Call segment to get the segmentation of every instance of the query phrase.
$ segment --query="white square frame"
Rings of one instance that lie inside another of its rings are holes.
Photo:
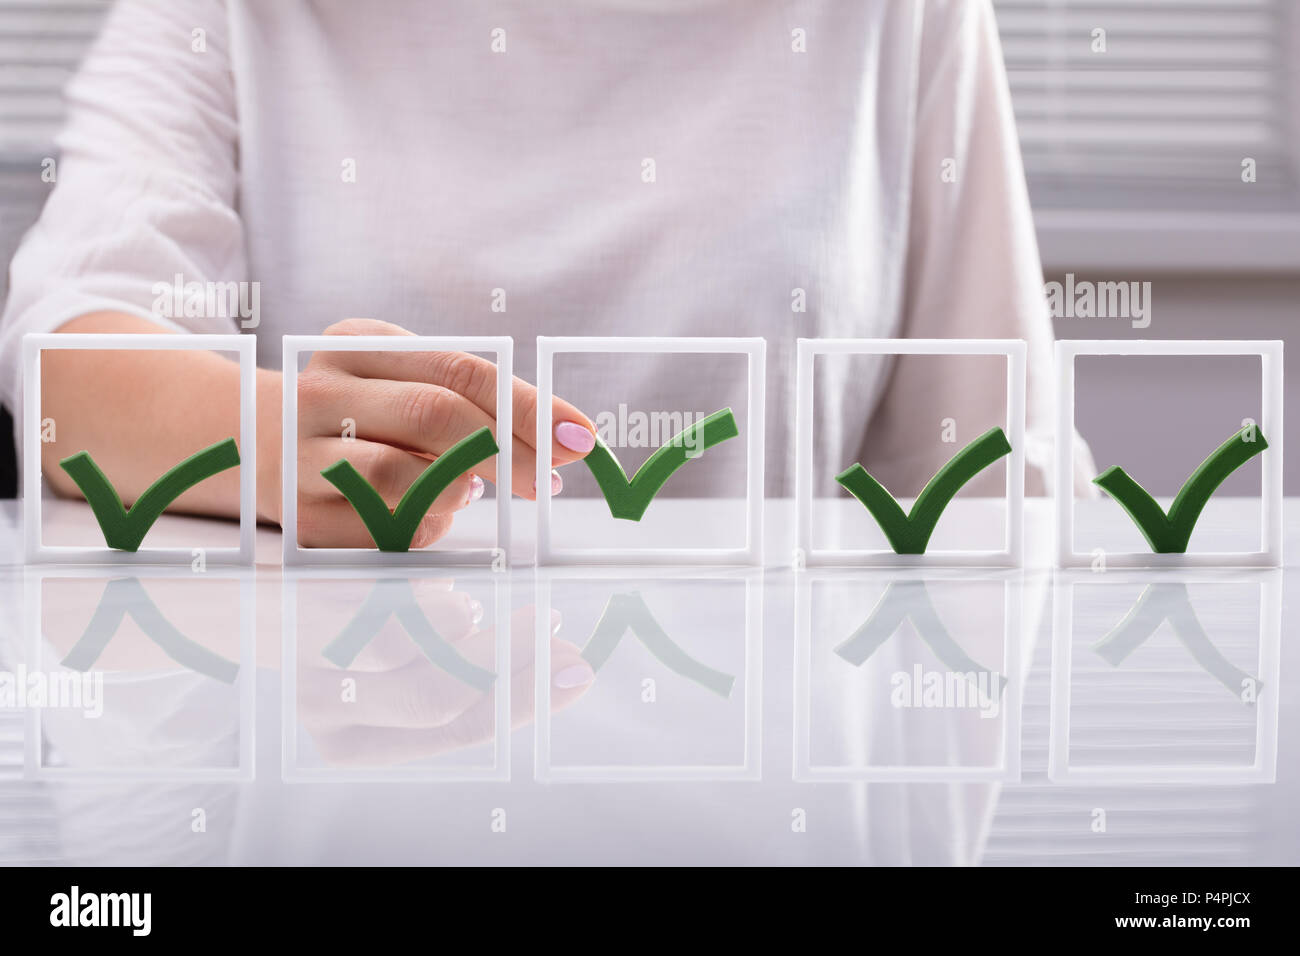
[[[1075,498],[1073,494],[1075,409],[1075,360],[1079,355],[1108,356],[1256,356],[1261,358],[1261,430],[1269,443],[1269,454],[1261,463],[1261,550],[1249,552],[1208,552],[1175,554],[1105,551],[1107,566],[1114,568],[1281,567],[1283,558],[1283,342],[1275,340],[1069,340],[1056,341],[1057,414],[1055,483],[1056,493],[1056,564],[1058,568],[1082,568],[1090,566],[1094,556],[1074,550]]]
[[[1189,584],[1260,583],[1260,621],[1259,674],[1269,691],[1266,702],[1257,709],[1255,757],[1253,765],[1199,766],[1172,765],[1147,767],[1111,766],[1072,767],[1069,762],[1072,659],[1074,640],[1074,588],[1080,584],[1121,584],[1146,585],[1164,580],[1159,573],[1109,570],[1101,574],[1092,571],[1068,570],[1053,572],[1053,628],[1049,730],[1048,779],[1058,783],[1110,785],[1276,783],[1276,770],[1281,688],[1279,677],[1282,618],[1282,571],[1277,568],[1231,578],[1200,569],[1194,569],[1171,580]]]
[[[1025,571],[1017,569],[991,569],[992,579],[1003,584],[1003,668],[1008,682],[1003,692],[1002,752],[997,764],[960,766],[934,765],[821,765],[812,763],[812,589],[817,582],[858,583],[862,577],[845,568],[810,571],[795,578],[795,609],[793,739],[792,775],[796,784],[838,781],[930,783],[1000,782],[1019,783],[1022,772],[1022,729],[1024,682],[1026,678],[1024,661]],[[945,569],[925,582],[964,583],[972,580],[969,571]],[[900,568],[874,580],[888,583],[915,580],[917,575]]]
[[[795,567],[1019,567],[1023,565],[1026,382],[1027,346],[1023,339],[797,339],[796,405],[795,530]],[[1006,471],[1006,514],[1004,546],[1001,550],[929,550],[919,555],[901,555],[889,550],[847,549],[814,549],[812,538],[815,364],[817,355],[897,355],[1005,356],[1007,362],[1006,429],[1011,448]]]
[[[492,587],[493,614],[496,625],[495,655],[497,678],[494,684],[494,715],[493,762],[489,765],[409,766],[310,767],[300,765],[297,673],[299,624],[298,599],[300,585],[305,582],[336,581],[363,581],[374,584],[382,580],[407,580],[412,571],[390,567],[368,573],[364,569],[331,567],[318,569],[298,568],[284,572],[281,591],[281,780],[288,784],[333,782],[378,783],[509,782],[511,774],[511,624],[512,582],[509,574],[488,574],[485,579]]]
[[[197,574],[181,568],[154,567],[131,576],[138,578],[194,579],[199,578],[237,583],[239,592],[240,669],[239,674],[239,730],[238,763],[233,767],[154,768],[145,766],[122,768],[63,767],[46,765],[42,758],[43,733],[41,708],[30,708],[26,715],[24,734],[24,780],[68,782],[146,781],[151,783],[248,782],[255,779],[256,725],[256,648],[257,599],[253,572],[231,568]],[[41,616],[43,586],[46,580],[84,579],[102,580],[106,586],[118,575],[112,572],[84,567],[78,568],[29,568],[24,574],[23,631],[28,659],[40,663],[44,633]]]
[[[508,564],[510,535],[511,441],[499,441],[496,471],[496,529],[494,545],[489,548],[425,549],[403,552],[388,552],[363,548],[300,548],[297,535],[298,360],[301,353],[326,351],[361,352],[416,352],[453,351],[493,353],[497,370],[497,435],[513,436],[513,338],[506,336],[312,336],[284,335],[282,342],[283,395],[282,406],[282,560],[285,567],[338,567],[342,566],[423,567],[488,565],[503,571]]]
[[[766,340],[760,337],[559,337],[539,336],[536,341],[539,402],[537,421],[537,565],[542,566],[586,565],[649,566],[678,565],[714,566],[757,565],[762,564],[763,534]],[[744,547],[736,549],[680,548],[554,548],[552,541],[552,500],[550,475],[553,443],[552,426],[553,372],[554,356],[562,353],[703,354],[741,354],[747,356],[747,419],[746,530]]]
[[[617,567],[582,569],[560,567],[535,570],[535,652],[534,777],[538,783],[604,783],[757,781],[761,779],[762,739],[764,571],[748,569],[706,571],[672,570],[638,574],[634,569]],[[712,581],[743,585],[745,666],[744,675],[744,710],[745,734],[742,764],[723,765],[688,764],[596,766],[552,764],[551,656],[550,651],[551,634],[552,586],[555,581],[578,581],[592,584],[625,581],[643,581],[649,578],[659,581]]]
[[[253,566],[256,519],[256,338],[251,335],[28,333],[22,341],[23,407],[20,416],[24,454],[22,486],[26,561],[35,564],[162,566],[191,564],[199,550],[209,566]],[[238,548],[142,548],[134,553],[107,548],[51,546],[42,543],[42,464],[40,433],[41,391],[41,352],[53,350],[154,350],[235,352],[238,358],[240,385],[240,497],[239,542]]]

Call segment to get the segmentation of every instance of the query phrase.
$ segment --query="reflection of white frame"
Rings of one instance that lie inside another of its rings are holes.
[[[298,588],[300,582],[337,581],[363,581],[372,584],[381,579],[408,579],[413,570],[389,568],[363,573],[361,569],[330,568],[309,570],[301,569],[285,571],[282,589],[281,678],[282,780],[287,783],[342,782],[508,782],[510,777],[511,683],[511,588],[509,576],[474,569],[475,579],[491,584],[495,634],[496,680],[493,685],[495,734],[493,742],[493,762],[489,765],[453,765],[439,766],[405,765],[389,767],[362,766],[353,768],[327,766],[305,767],[299,765],[297,700]]]
[[[589,782],[593,783],[715,781],[751,781],[761,779],[763,570],[697,572],[656,569],[641,573],[611,568],[569,569],[538,570],[535,629],[536,642],[535,661],[535,780],[545,783]],[[556,766],[551,763],[551,631],[552,583],[557,580],[586,582],[594,586],[621,581],[713,581],[743,584],[745,653],[744,688],[745,737],[743,745],[744,758],[742,764],[719,766],[699,764],[652,766],[621,765],[608,767],[576,765]]]
[[[796,566],[975,567],[1018,567],[1023,562],[1023,515],[1025,452],[1026,364],[1027,347],[1024,340],[961,339],[801,339],[797,341],[795,502],[796,506]],[[918,555],[899,555],[890,550],[814,549],[812,518],[813,493],[815,357],[828,354],[889,356],[908,355],[1000,355],[1007,359],[1006,430],[1011,449],[1006,468],[1006,517],[1004,546],[1002,550],[931,551]]]
[[[496,529],[494,546],[487,548],[445,549],[430,548],[403,552],[384,552],[371,548],[300,548],[297,540],[298,382],[298,358],[302,353],[326,351],[401,352],[455,351],[493,353],[497,370],[497,436],[513,436],[512,356],[514,343],[511,337],[381,336],[308,336],[284,335],[282,351],[283,389],[282,413],[282,553],[284,566],[376,566],[399,567],[489,564],[496,568],[506,567],[510,536],[511,440],[500,440],[496,468]]]
[[[232,768],[152,768],[147,766],[126,768],[51,767],[44,765],[42,758],[44,735],[40,708],[28,708],[25,730],[24,779],[52,781],[245,782],[255,779],[256,657],[255,653],[256,609],[255,581],[250,575],[234,571],[193,573],[187,569],[149,568],[133,576],[145,580],[170,578],[189,581],[201,576],[206,579],[238,582],[240,645],[239,677],[239,764]],[[28,658],[42,667],[43,635],[41,616],[43,582],[52,579],[76,579],[103,580],[105,587],[121,573],[104,569],[29,569],[25,576],[23,611],[23,633],[27,636]]]
[[[1024,676],[1021,661],[1024,572],[1015,569],[974,573],[966,570],[927,570],[922,574],[900,569],[876,578],[880,582],[909,581],[921,576],[928,582],[1000,581],[1003,586],[1004,641],[1003,668],[1007,683],[1003,693],[1002,750],[1000,763],[983,766],[872,765],[860,766],[813,765],[812,760],[812,587],[818,582],[861,583],[861,576],[846,570],[801,573],[796,579],[794,666],[793,780],[801,783],[839,781],[928,783],[933,782],[1019,782],[1021,774],[1021,715]]]
[[[23,433],[23,489],[26,554],[27,562],[90,565],[190,565],[200,550],[207,565],[253,566],[256,523],[256,337],[229,333],[223,335],[31,333],[22,337],[23,409],[20,417]],[[117,551],[106,546],[94,548],[49,546],[42,544],[41,367],[41,352],[55,349],[213,351],[237,353],[239,366],[240,436],[240,545],[236,548],[150,548],[143,546],[136,552]]]
[[[1076,552],[1074,541],[1075,500],[1073,495],[1075,407],[1075,357],[1082,355],[1109,356],[1258,356],[1261,360],[1261,430],[1270,446],[1261,457],[1261,550],[1252,552],[1161,554],[1146,552],[1105,552],[1106,563],[1111,568],[1216,567],[1280,567],[1282,562],[1283,430],[1283,342],[1277,341],[1106,340],[1060,340],[1056,342],[1057,387],[1056,496],[1057,567],[1078,568],[1090,566],[1094,555]]]
[[[1101,586],[1120,584],[1143,586],[1159,581],[1161,576],[1152,573],[1112,571],[1100,574],[1089,571],[1060,571],[1054,573],[1054,606],[1048,778],[1055,782],[1088,783],[1104,785],[1273,783],[1276,779],[1276,766],[1280,692],[1279,673],[1282,605],[1281,570],[1226,576],[1207,571],[1191,571],[1178,574],[1174,581],[1190,584],[1224,584],[1256,582],[1260,585],[1260,618],[1259,675],[1266,692],[1266,701],[1257,702],[1255,760],[1252,765],[1224,766],[1109,767],[1105,766],[1071,767],[1069,759],[1072,653],[1074,638],[1074,588],[1080,583]]]
[[[579,337],[540,337],[536,340],[538,375],[537,456],[537,564],[542,565],[682,565],[756,565],[761,564],[765,418],[765,373],[766,341],[762,338]],[[748,383],[745,439],[747,452],[746,498],[746,543],[739,549],[670,548],[616,549],[589,548],[557,549],[552,544],[552,497],[550,489],[550,463],[552,456],[552,412],[554,355],[564,353],[607,353],[742,354],[748,356]]]

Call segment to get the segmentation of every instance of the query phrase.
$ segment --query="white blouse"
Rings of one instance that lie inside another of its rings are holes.
[[[824,0],[792,4],[730,0],[566,0],[551,2],[275,0],[121,0],[72,84],[55,185],[42,215],[14,259],[0,340],[4,402],[17,401],[19,338],[94,310],[117,309],[190,331],[240,331],[228,308],[175,308],[174,283],[241,283],[261,365],[278,368],[282,333],[315,333],[345,316],[379,317],[425,334],[514,336],[517,374],[535,381],[535,335],[763,336],[767,341],[767,492],[788,495],[792,487],[795,339],[818,336],[1027,338],[1029,345],[1029,493],[1044,491],[1051,436],[1050,321],[995,22],[988,0]],[[951,418],[961,445],[1005,418],[1003,366],[989,360],[911,358],[819,362],[815,420],[818,487],[858,460],[897,494],[913,494],[953,452]],[[595,418],[625,408],[703,414],[730,402],[744,425],[743,366],[646,354],[557,366],[555,389]],[[717,473],[686,468],[673,482],[676,493],[707,492]],[[1000,479],[986,474],[976,488],[1000,494]],[[566,474],[569,495],[588,477]]]

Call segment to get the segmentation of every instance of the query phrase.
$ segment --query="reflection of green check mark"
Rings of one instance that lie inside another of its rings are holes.
[[[480,462],[496,454],[499,450],[489,428],[484,427],[458,442],[432,462],[407,490],[395,509],[390,511],[380,494],[345,458],[322,470],[321,474],[344,495],[362,520],[379,550],[389,552],[406,552],[421,521],[436,498],[459,476]]]
[[[60,465],[82,491],[100,526],[106,543],[110,548],[130,552],[137,551],[145,535],[163,512],[176,498],[193,486],[225,470],[239,465],[240,458],[236,442],[231,438],[210,446],[185,459],[160,477],[136,500],[128,511],[123,505],[121,497],[88,452],[82,451],[61,461]]]
[[[462,656],[454,645],[437,632],[417,602],[409,580],[378,579],[375,583],[370,594],[348,624],[321,653],[340,669],[348,669],[357,656],[377,635],[394,614],[403,628],[431,663],[470,686],[484,692],[490,689],[496,677],[492,672],[474,664]]]
[[[730,408],[724,408],[680,432],[654,452],[641,466],[630,481],[615,455],[598,436],[593,450],[583,459],[593,475],[615,518],[639,521],[653,499],[674,472],[689,460],[700,455],[703,451],[739,434],[737,423]]]
[[[626,632],[630,630],[656,658],[677,673],[713,691],[723,697],[729,697],[735,681],[734,677],[712,668],[695,659],[671,639],[656,619],[639,592],[612,594],[591,636],[580,655],[598,672],[615,650]]]
[[[106,587],[91,620],[82,636],[62,661],[63,666],[83,672],[90,670],[119,630],[126,616],[130,614],[141,631],[177,663],[193,671],[229,684],[235,682],[240,666],[187,637],[165,618],[137,577],[112,579]]]
[[[933,476],[913,503],[910,513],[905,513],[894,497],[859,464],[854,464],[836,477],[837,481],[865,506],[878,523],[894,551],[899,554],[923,554],[935,527],[945,508],[958,491],[978,473],[1012,450],[1003,429],[995,427],[974,440],[959,452]]]
[[[1155,553],[1184,553],[1201,512],[1213,493],[1229,475],[1247,461],[1267,448],[1268,444],[1256,426],[1248,425],[1232,436],[1206,458],[1181,488],[1166,514],[1147,491],[1118,466],[1113,466],[1092,480],[1120,504],[1138,527]]]

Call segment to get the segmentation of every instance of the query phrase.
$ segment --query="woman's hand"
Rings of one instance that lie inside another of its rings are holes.
[[[298,378],[298,541],[306,547],[373,547],[370,535],[349,502],[320,473],[342,457],[348,459],[393,509],[430,461],[479,428],[490,427],[498,443],[510,439],[512,492],[526,498],[535,498],[537,388],[515,377],[513,384],[512,436],[496,435],[496,364],[466,352],[374,352],[318,351]],[[426,547],[448,533],[455,513],[483,495],[483,478],[495,479],[495,456],[458,478],[436,499],[416,532],[411,548]],[[553,467],[581,459],[594,445],[594,428],[585,415],[559,398],[553,399]],[[397,325],[370,319],[349,319],[325,329],[327,335],[412,335]],[[552,471],[552,494],[563,486],[558,472]],[[354,433],[344,440],[345,420],[353,423]]]

